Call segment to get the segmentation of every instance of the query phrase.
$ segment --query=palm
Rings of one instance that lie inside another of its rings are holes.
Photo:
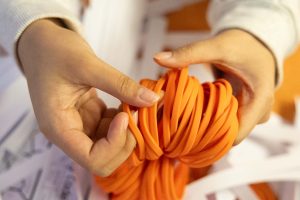
[[[58,111],[61,119],[62,126],[65,127],[64,130],[76,130],[81,132],[89,136],[94,142],[106,136],[107,130],[108,132],[109,125],[113,118],[118,112],[116,109],[107,109],[105,104],[103,102],[97,95],[95,87],[89,89],[85,89],[81,91],[81,95],[77,95],[71,96],[65,99],[76,99],[75,104],[71,102],[65,103],[72,105],[67,109],[63,108]]]
[[[141,106],[151,105],[151,103],[135,96],[140,89],[145,96],[145,90],[139,86],[133,81],[116,70],[95,56],[88,44],[77,34],[64,28],[60,27],[61,24],[59,20],[39,20],[34,23],[23,33],[18,46],[18,52],[27,80],[33,107],[41,130],[46,135],[48,139],[59,147],[72,158],[86,168],[99,175],[108,175],[126,159],[132,151],[135,145],[135,141],[131,133],[127,131],[128,121],[128,117],[126,113],[118,112],[114,109],[107,109],[104,103],[98,98],[94,87],[98,88],[115,96],[127,102],[131,100],[134,105]],[[126,90],[126,96],[120,88],[134,88]],[[127,95],[127,91],[133,92]]]

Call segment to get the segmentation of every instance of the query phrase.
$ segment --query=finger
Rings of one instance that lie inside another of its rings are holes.
[[[88,97],[90,98],[83,100],[81,100],[81,103],[77,105],[78,113],[79,111],[82,121],[83,125],[83,129],[86,134],[91,137],[93,137],[93,135],[96,131],[100,120],[107,110],[106,111],[106,106],[102,100],[100,99],[95,95],[91,96]]]
[[[271,112],[272,106],[273,96],[262,92],[267,90],[259,89],[254,95],[249,103],[245,104],[240,107],[239,108],[238,112],[239,118],[239,132],[234,144],[236,145],[238,144],[248,136],[254,127],[258,124],[263,122],[263,120],[267,120],[267,118]]]
[[[106,137],[109,129],[109,127],[113,119],[117,114],[121,112],[121,111],[114,108],[108,108],[103,114],[99,124],[96,132],[94,137],[93,138],[94,141],[98,140],[102,138]]]
[[[103,117],[106,118],[112,118],[116,116],[120,111],[117,109],[113,108],[109,108],[103,113]]]
[[[136,144],[136,141],[132,133],[128,127],[127,132],[127,134],[126,143],[121,151],[108,163],[103,167],[105,168],[107,173],[111,173],[112,172],[116,169],[129,157],[133,150]],[[132,112],[133,120],[134,118],[135,123],[137,123],[138,117],[138,111],[134,112]],[[108,126],[107,123],[106,126]]]
[[[126,142],[123,149],[106,165],[104,167],[106,174],[104,175],[109,175],[114,171],[123,163],[124,163],[131,154],[133,151],[136,145],[136,141],[133,135],[130,130],[127,130],[127,135]]]
[[[118,153],[119,153],[124,146],[126,142],[127,134],[126,135],[128,124],[128,116],[125,112],[121,112],[114,117],[110,123],[109,126],[106,137],[101,139],[95,143],[95,144],[92,150],[91,154],[95,153],[99,150],[103,150],[107,152],[108,156],[105,156],[105,160],[107,161],[105,164],[114,157]]]
[[[101,61],[97,60],[91,64],[88,68],[87,76],[84,81],[91,86],[99,89],[104,91],[129,104],[140,107],[150,106],[156,102],[160,97],[154,92],[140,85],[133,80],[127,76],[123,74],[109,65]]]
[[[106,109],[104,113],[103,113],[99,124],[98,125],[96,132],[93,138],[94,141],[96,141],[102,138],[106,137],[107,133],[108,133],[109,127],[110,124],[113,119],[120,111],[117,111],[119,110],[112,108],[108,108],[110,109]]]
[[[257,80],[254,85],[249,84],[249,79],[229,73],[222,73],[221,77],[229,81],[231,85],[233,90],[233,94],[237,99],[239,103],[238,113],[239,123],[239,129],[237,137],[235,140],[234,146],[238,144],[247,137],[253,128],[258,124],[263,122],[271,111],[274,97],[272,92],[273,90],[271,85],[266,84],[262,81]]]
[[[131,111],[133,119],[136,125],[138,122],[138,111]]]
[[[109,126],[113,118],[102,118],[100,122],[94,137],[93,140],[96,141],[102,138],[106,137],[109,129]]]
[[[55,134],[51,134],[50,136],[53,142],[58,145],[61,149],[73,159],[87,169],[96,174],[102,176],[106,176],[107,172],[103,167],[115,157],[124,147],[126,143],[127,137],[128,117],[126,113],[120,113],[115,116],[115,118],[111,121],[108,132],[107,137],[106,137],[94,142],[81,130],[75,129],[71,129]]]
[[[186,46],[176,49],[172,51],[162,52],[158,53],[154,56],[154,60],[160,65],[172,68],[185,67],[191,64],[202,63],[207,63],[211,62],[218,61],[221,59],[219,51],[214,44],[213,40],[205,40],[207,41],[202,41],[190,44]]]
[[[113,159],[108,163],[106,167],[109,169],[111,169],[113,171],[125,161],[130,155],[134,149],[136,145],[136,141],[132,133],[128,127],[127,134],[127,140],[124,149]],[[131,111],[132,116],[135,123],[136,125],[138,122],[138,111]]]
[[[266,112],[263,116],[258,123],[261,124],[265,123],[266,122],[270,119],[271,113],[271,109],[270,107],[269,112]]]
[[[274,93],[271,94],[267,95],[266,96],[266,101],[265,110],[266,110],[265,112],[261,117],[258,122],[258,124],[260,124],[264,123],[268,121],[271,115],[273,106],[275,101],[274,98],[275,100],[274,95]]]
[[[113,156],[109,159],[107,159],[107,162],[102,166],[101,170],[97,173],[101,175],[100,176],[104,177],[109,175],[127,159],[133,150],[135,146],[136,143],[134,138],[132,134],[128,131],[128,115],[123,112],[116,115],[116,116],[110,124],[106,140],[108,144],[107,145],[103,144],[102,143],[101,148],[103,148],[103,146],[107,146],[107,153],[109,153]],[[118,121],[122,120],[122,129],[117,128],[120,122]],[[106,141],[103,139],[99,140],[102,141]]]

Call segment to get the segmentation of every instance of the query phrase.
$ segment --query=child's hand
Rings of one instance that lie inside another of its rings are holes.
[[[87,44],[77,33],[61,27],[55,21],[45,20],[39,20],[28,27],[22,35],[18,45],[18,53],[28,84],[32,102],[39,125],[42,131],[50,140],[61,148],[72,158],[93,172],[101,176],[107,176],[123,162],[127,159],[135,146],[135,140],[131,133],[127,131],[128,123],[128,117],[126,113],[119,113],[115,110],[107,109],[104,103],[97,97],[95,89],[96,87],[130,104],[137,106],[150,106],[159,98],[156,94],[141,86],[106,63],[97,58]]]
[[[211,39],[198,42],[178,49],[172,52],[162,52],[157,54],[154,58],[161,65],[169,67],[180,67],[187,66],[191,64],[202,63],[209,63],[213,64],[221,71],[221,75],[231,82],[239,102],[239,119],[240,125],[239,130],[239,134],[235,142],[237,144],[245,138],[257,123],[261,123],[266,121],[270,114],[274,97],[275,75],[275,61],[270,51],[259,41],[249,33],[239,30],[232,29],[223,32]]]

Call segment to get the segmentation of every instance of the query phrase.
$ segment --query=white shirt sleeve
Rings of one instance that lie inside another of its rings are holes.
[[[277,83],[282,79],[282,68],[284,60],[298,45],[300,38],[300,0],[212,0],[210,6],[208,14],[208,19],[214,34],[226,29],[233,28],[240,28],[254,35],[262,41],[272,52],[276,60],[277,68],[277,76],[279,79]]]
[[[2,49],[2,56],[4,50],[7,55],[15,55],[15,45],[24,30],[33,22],[39,19],[44,18],[60,18],[67,26],[69,28],[75,31],[80,32],[80,24],[77,17],[75,12],[71,8],[73,7],[68,5],[68,3],[75,2],[75,0],[1,0],[0,3],[0,49]]]

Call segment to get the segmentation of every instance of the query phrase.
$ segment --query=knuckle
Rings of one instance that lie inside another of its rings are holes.
[[[267,92],[266,90],[265,94],[265,98],[264,96],[265,100],[265,107],[266,111],[271,112],[273,104],[274,104],[275,100],[275,96],[274,92]]]
[[[224,41],[217,39],[215,39],[211,41],[206,45],[209,45],[212,50],[213,51],[217,61],[223,62],[227,62],[234,63],[235,58],[237,58],[239,54],[240,53],[235,51],[235,47],[234,45],[229,43],[229,44],[224,42]]]
[[[132,86],[132,82],[130,78],[126,76],[122,75],[120,75],[117,81],[118,89],[119,87],[119,92],[122,94],[128,94],[130,91]]]
[[[41,133],[43,133],[43,134],[48,140],[52,139],[49,137],[51,137],[51,133],[55,132],[54,131],[53,128],[52,130],[50,126],[49,128],[49,124],[45,123],[39,123],[38,126]]]
[[[100,170],[98,170],[97,175],[101,176],[102,177],[106,177],[110,176],[113,172],[114,171],[106,167],[104,168],[103,168]]]
[[[121,133],[122,131],[121,135],[118,137],[118,139],[113,142],[111,142],[111,148],[116,150],[121,151],[124,147],[126,144],[126,138],[125,133],[122,132],[125,131],[123,130],[119,130]]]
[[[180,58],[186,59],[190,58],[193,52],[193,47],[192,45],[188,45],[180,48],[176,51],[175,50],[175,55],[176,57],[176,53]]]
[[[112,170],[107,167],[104,167],[106,166],[99,164],[94,163],[96,162],[91,162],[87,165],[86,169],[87,167],[88,171],[92,172],[94,174],[98,175],[102,177],[106,177],[110,175],[112,172]]]
[[[98,166],[97,168],[96,165],[92,162],[88,162],[90,163],[85,164],[85,168],[89,171],[93,173],[94,173],[98,172],[96,171],[100,169],[98,168],[102,168]]]
[[[127,155],[131,154],[134,149],[135,145],[135,143],[132,143],[125,145],[123,149],[122,149],[125,154]]]
[[[268,112],[260,119],[259,124],[267,122],[270,118],[271,114],[271,112]]]
[[[124,140],[123,140],[119,142],[114,145],[114,148],[121,151],[123,148],[124,150],[124,146],[126,141]]]
[[[39,125],[39,129],[46,137],[48,134],[48,130],[47,126],[41,124]]]
[[[267,95],[266,99],[267,97],[267,101],[271,107],[273,105],[275,100],[274,93],[275,92],[271,92]]]
[[[236,138],[233,144],[233,146],[236,146],[240,144],[243,140],[243,138]]]
[[[134,137],[131,133],[128,133],[126,143],[125,143],[123,148],[122,150],[127,156],[131,154],[136,146],[136,141]]]
[[[270,92],[266,92],[264,98],[264,102],[265,102],[262,106],[262,110],[263,112],[260,119],[259,118],[258,124],[261,124],[267,122],[270,118],[272,109],[274,102],[274,93]]]

